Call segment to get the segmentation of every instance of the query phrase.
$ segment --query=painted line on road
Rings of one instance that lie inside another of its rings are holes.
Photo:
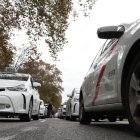
[[[38,127],[32,126],[25,128],[20,131],[22,131],[26,132],[27,131],[33,131],[37,129],[38,129]]]
[[[16,135],[11,135],[13,136],[1,137],[0,140],[10,140],[16,137]]]
[[[47,120],[42,120],[39,122],[45,122]]]
[[[129,122],[127,121],[119,121],[116,123],[123,124],[129,124]]]

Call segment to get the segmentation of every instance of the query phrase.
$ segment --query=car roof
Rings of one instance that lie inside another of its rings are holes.
[[[8,75],[14,76],[18,76],[23,77],[21,76],[25,77],[28,77],[29,75],[30,74],[20,73],[7,72],[0,72],[1,75],[6,75],[10,76]]]

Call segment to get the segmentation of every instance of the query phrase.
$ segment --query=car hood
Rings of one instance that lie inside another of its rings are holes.
[[[25,84],[27,82],[25,81],[11,80],[6,80],[0,79],[0,88],[13,87],[23,84]]]

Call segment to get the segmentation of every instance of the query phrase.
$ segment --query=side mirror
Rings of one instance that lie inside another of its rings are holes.
[[[33,87],[37,88],[42,86],[41,85],[41,84],[37,82],[33,82]]]
[[[70,94],[66,94],[68,95],[66,96],[71,98],[73,96]]]
[[[105,39],[120,38],[123,34],[125,30],[124,26],[120,25],[118,26],[110,26],[102,27],[97,30],[97,34],[99,38]]]

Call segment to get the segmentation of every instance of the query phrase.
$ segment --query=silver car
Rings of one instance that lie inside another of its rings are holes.
[[[81,124],[89,124],[94,117],[95,121],[106,118],[113,123],[117,118],[121,117],[128,118],[130,125],[136,132],[140,134],[140,19],[134,22],[129,24],[123,24],[116,26],[110,26],[102,27],[97,30],[98,37],[106,40],[104,44],[96,56],[82,84],[80,92],[80,115],[79,119]]]
[[[67,95],[69,98],[66,104],[66,119],[69,120],[70,118],[71,121],[75,121],[77,117],[78,119],[79,115],[79,90],[74,88],[72,92],[73,93],[71,93]]]
[[[30,121],[32,117],[34,120],[38,120],[39,118],[39,112],[40,96],[37,89],[35,89],[39,86],[41,86],[39,83],[33,82],[33,80],[32,76],[28,74],[18,73],[12,73],[2,72],[4,73],[0,73],[0,116],[5,116],[14,115],[19,116],[20,120],[23,121]]]

